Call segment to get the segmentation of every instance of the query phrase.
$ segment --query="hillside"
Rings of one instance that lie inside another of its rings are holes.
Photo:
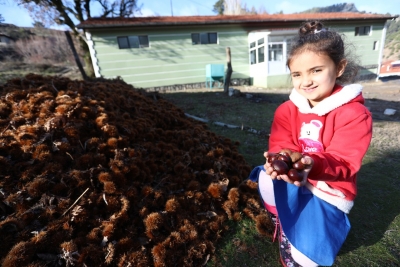
[[[385,45],[383,60],[400,60],[400,19],[395,19],[397,20],[389,21],[388,24],[388,28]]]
[[[358,10],[353,3],[343,3],[339,4],[335,4],[330,6],[324,7],[315,7],[304,11],[299,13],[317,13],[336,12],[359,12]]]
[[[5,23],[0,23],[0,33],[6,36],[12,40],[10,44],[4,43],[0,43],[0,84],[1,84],[12,78],[24,76],[29,73],[40,73],[44,75],[55,75],[66,76],[72,78],[80,78],[81,76],[75,62],[75,58],[69,45],[64,31],[44,28],[42,27],[18,27],[14,25]],[[75,48],[81,57],[83,53],[80,50],[77,42],[74,38]],[[84,64],[84,59],[80,61]]]
[[[63,61],[73,59],[73,55],[70,53],[70,49],[66,40],[64,31],[39,27],[19,27],[12,24],[0,23],[0,34],[5,35],[14,41],[9,45],[0,45],[0,60],[23,60],[26,62],[34,59],[38,61],[44,60],[49,62],[39,62],[42,63],[52,63],[55,61]],[[31,63],[38,63],[36,62],[28,62]]]

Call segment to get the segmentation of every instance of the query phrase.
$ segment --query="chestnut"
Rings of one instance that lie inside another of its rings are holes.
[[[289,168],[285,161],[279,160],[275,160],[273,161],[272,161],[271,165],[274,170],[275,171],[276,171],[278,175],[285,174],[289,171]]]
[[[286,149],[282,149],[279,153],[279,154],[284,155],[288,156],[286,157],[291,157],[289,156],[293,153],[292,152],[290,149],[284,148]]]
[[[279,155],[276,153],[268,153],[267,160],[268,163],[273,163],[271,162],[277,159]]]
[[[278,160],[282,160],[283,161],[289,166],[291,165],[291,160],[290,156],[287,156],[283,154],[281,154],[278,156]]]
[[[296,162],[300,160],[303,156],[300,152],[294,151],[296,152],[292,152],[292,155],[291,153],[290,157],[292,161],[292,162]]]
[[[304,165],[301,161],[302,160],[297,160],[299,161],[294,162],[292,165],[293,168],[297,170],[304,170],[305,166]]]
[[[300,176],[298,171],[295,169],[290,169],[287,174],[290,180],[291,179],[293,181],[297,181],[301,182],[302,181],[302,177]]]

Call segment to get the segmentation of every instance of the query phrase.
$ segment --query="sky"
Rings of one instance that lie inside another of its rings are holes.
[[[141,8],[141,14],[136,14],[136,16],[183,16],[206,15],[215,15],[212,10],[217,0],[139,0],[138,3]],[[253,7],[257,10],[264,9],[270,14],[276,13],[281,11],[285,14],[300,12],[315,7],[324,7],[339,3],[343,3],[346,1],[319,0],[319,1],[277,0],[241,0],[241,4],[249,9]],[[31,27],[33,22],[27,11],[24,8],[17,5],[14,0],[2,0],[0,3],[0,13],[6,21],[3,22],[13,24],[22,27]],[[347,3],[354,3],[357,9],[360,11],[383,14],[389,13],[392,15],[400,15],[400,0],[386,0],[384,3],[378,0],[354,0]]]

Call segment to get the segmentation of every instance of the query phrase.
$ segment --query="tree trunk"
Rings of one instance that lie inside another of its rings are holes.
[[[69,31],[65,31],[65,34],[69,45],[73,53],[75,60],[76,63],[82,76],[83,80],[88,80],[88,77],[83,67],[79,58],[79,56],[76,50],[72,39]]]
[[[83,52],[84,53],[83,58],[85,64],[85,68],[87,76],[91,78],[95,78],[95,75],[91,57],[88,45],[86,41],[85,39],[84,41],[84,37],[80,36],[79,37],[80,44]]]
[[[227,68],[224,85],[224,93],[227,94],[229,93],[229,89],[231,76],[232,72],[233,72],[231,62],[231,54],[230,47],[226,47],[227,64]]]

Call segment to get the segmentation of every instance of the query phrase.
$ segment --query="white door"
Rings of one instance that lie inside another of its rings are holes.
[[[284,74],[286,71],[286,60],[284,48],[286,48],[284,42],[269,42],[268,45],[268,74]]]

